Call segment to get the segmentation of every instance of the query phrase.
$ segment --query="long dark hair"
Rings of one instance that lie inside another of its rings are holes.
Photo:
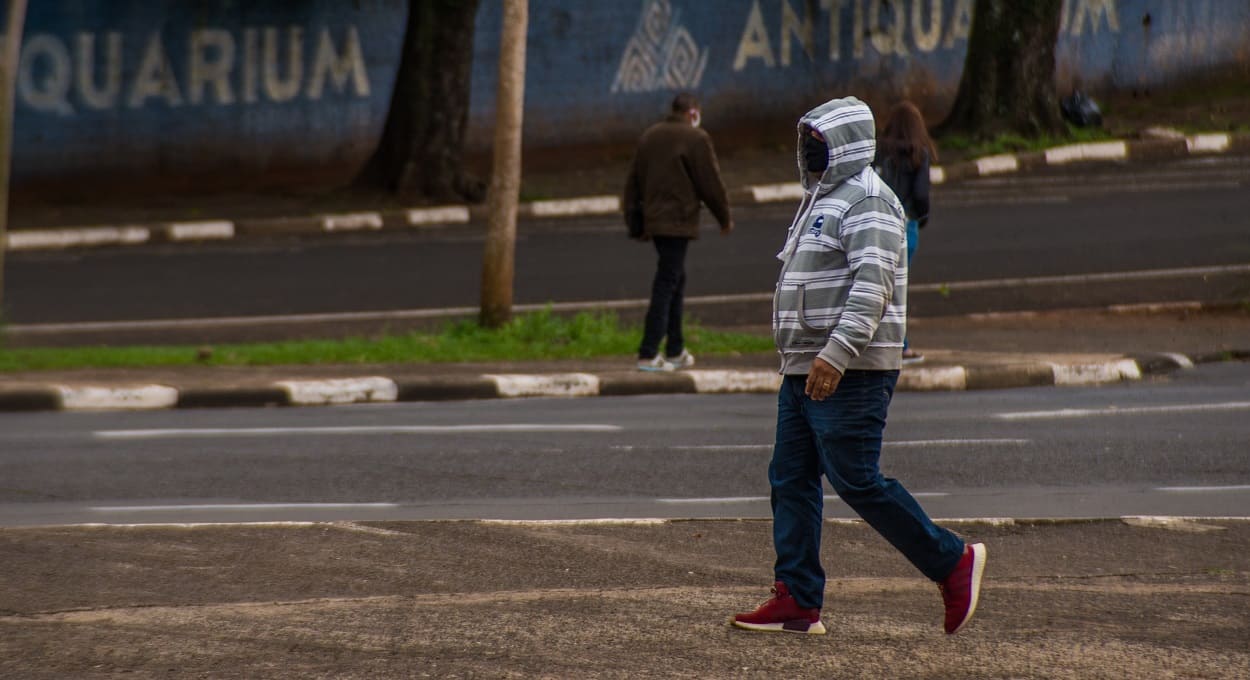
[[[878,136],[877,144],[879,157],[888,157],[909,162],[912,167],[918,168],[924,163],[926,153],[931,164],[939,160],[936,146],[929,134],[922,115],[917,107],[909,101],[903,100],[896,104],[889,112],[883,129]]]

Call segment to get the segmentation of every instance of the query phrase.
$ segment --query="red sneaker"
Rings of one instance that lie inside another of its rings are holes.
[[[945,606],[945,619],[944,626],[946,634],[954,634],[971,619],[978,603],[979,595],[986,559],[986,547],[982,544],[978,543],[966,546],[962,557],[950,575],[939,584]]]
[[[755,631],[769,631],[814,634],[825,634],[826,630],[821,621],[819,608],[801,608],[789,593],[786,584],[777,580],[772,590],[774,596],[752,612],[736,614],[731,624],[737,627]]]

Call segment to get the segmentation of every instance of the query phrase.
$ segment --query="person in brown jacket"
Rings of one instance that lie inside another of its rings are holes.
[[[643,225],[636,238],[653,241],[658,255],[658,262],[638,358],[638,369],[648,371],[669,371],[692,366],[695,359],[685,347],[682,332],[683,297],[686,278],[684,264],[688,243],[698,237],[701,205],[706,205],[720,225],[721,235],[729,235],[734,226],[711,137],[699,127],[701,113],[698,101],[691,93],[681,93],[673,99],[669,116],[650,127],[641,136],[626,184],[623,203],[627,222]],[[664,356],[659,351],[662,339],[666,342]]]

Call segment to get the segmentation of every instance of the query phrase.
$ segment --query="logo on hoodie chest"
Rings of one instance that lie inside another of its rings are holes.
[[[807,231],[808,234],[812,236],[820,236],[822,232],[822,228],[825,220],[825,215],[820,215],[813,220]]]

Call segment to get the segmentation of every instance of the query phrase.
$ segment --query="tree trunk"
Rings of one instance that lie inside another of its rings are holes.
[[[503,28],[500,43],[493,167],[489,195],[488,227],[483,258],[480,322],[486,328],[498,328],[511,319],[513,296],[516,223],[520,186],[524,91],[526,63],[526,41],[528,21],[528,0],[503,0]]]
[[[0,323],[4,316],[4,262],[7,246],[7,229],[13,124],[15,105],[15,86],[25,19],[27,0],[8,0],[3,52],[0,56]]]
[[[479,0],[409,0],[409,13],[399,69],[385,126],[377,149],[356,180],[358,185],[380,188],[409,200],[427,199],[438,202],[482,201],[485,185],[465,171],[462,162],[462,152],[468,116],[475,19]]]
[[[1058,38],[1063,0],[1031,0],[1024,2],[1009,0],[976,0],[965,64],[955,102],[948,117],[938,128],[938,134],[962,134],[977,138],[991,138],[1002,133],[1013,133],[1033,138],[1046,134],[1060,134],[1065,130],[1055,85],[1055,49]]]

